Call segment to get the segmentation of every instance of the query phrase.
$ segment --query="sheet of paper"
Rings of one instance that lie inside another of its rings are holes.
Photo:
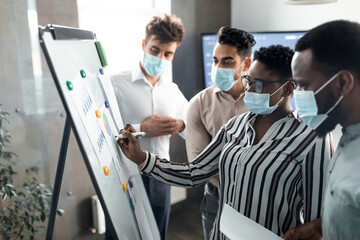
[[[91,142],[94,150],[96,154],[101,167],[107,166],[108,168],[111,161],[111,155],[105,140],[106,135],[104,133],[103,120],[96,117],[95,111],[96,109],[94,96],[90,90],[86,80],[78,75],[72,79],[73,89],[71,92],[71,96],[85,128]]]
[[[118,131],[123,128],[124,128],[124,125],[121,116],[116,98],[113,87],[111,83],[110,77],[109,77],[106,72],[104,68],[104,74],[102,74],[98,73],[97,75],[98,81],[99,81],[105,96],[106,96],[110,106],[110,111],[111,113]]]
[[[102,104],[99,109],[99,110],[101,114],[101,118],[98,118],[98,123],[101,129],[104,134],[105,139],[105,143],[110,151],[110,153],[112,157],[112,159],[116,160],[118,156],[119,158],[117,143],[115,137],[116,134],[117,136],[117,130],[115,126],[114,121],[108,109],[105,105],[106,104]],[[110,166],[110,162],[107,162],[108,166]]]
[[[229,239],[234,240],[281,240],[283,239],[272,232],[250,219],[238,212],[227,204],[225,204],[222,213],[220,221],[220,231],[228,237]]]
[[[135,178],[134,177],[130,177],[128,181],[128,185],[130,185],[129,183],[131,180],[131,186],[129,186],[129,195],[133,209],[135,213],[140,233],[142,237],[142,239],[152,240],[153,238],[152,237],[151,228],[146,216],[146,214],[144,206],[141,200],[140,193],[137,187],[137,182]]]

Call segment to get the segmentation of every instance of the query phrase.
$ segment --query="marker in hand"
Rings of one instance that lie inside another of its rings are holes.
[[[137,138],[140,137],[142,137],[146,136],[146,133],[144,132],[136,132],[131,134]],[[118,134],[120,135],[115,136],[116,139],[125,138],[122,134]]]

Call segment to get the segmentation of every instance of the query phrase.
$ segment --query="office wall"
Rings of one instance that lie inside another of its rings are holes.
[[[356,0],[339,0],[335,3],[306,5],[291,5],[285,4],[285,0],[231,0],[231,24],[233,27],[242,28],[249,31],[276,31],[299,30],[307,30],[327,21],[338,19],[345,19],[360,22],[360,17],[359,13],[360,5],[360,1]]]
[[[216,33],[221,26],[230,26],[230,0],[224,0],[220,1],[216,0],[172,0],[171,8],[172,8],[171,12],[182,18],[186,31],[184,40],[177,52],[173,61],[173,81],[178,84],[180,89],[188,99],[189,99],[205,87],[202,64],[201,45],[201,33]]]

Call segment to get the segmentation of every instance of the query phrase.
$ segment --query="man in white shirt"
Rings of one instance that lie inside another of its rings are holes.
[[[211,141],[219,130],[228,120],[237,115],[247,112],[243,98],[245,93],[240,78],[249,69],[251,62],[250,58],[252,46],[256,44],[252,35],[242,30],[226,27],[221,27],[218,32],[218,40],[215,46],[213,53],[212,80],[215,85],[201,91],[190,100],[187,114],[186,143],[187,156],[189,160],[195,159],[205,148]],[[219,204],[219,199],[218,186],[219,180],[217,175],[208,180],[205,186],[203,199],[201,204],[202,220],[204,235],[204,239],[208,240],[216,217]]]
[[[338,20],[323,24],[310,30],[298,41],[292,64],[293,79],[299,84],[299,91],[294,91],[295,104],[300,117],[309,127],[314,129],[321,136],[333,130],[338,123],[342,126],[343,135],[340,140],[338,147],[329,165],[328,174],[328,183],[324,198],[324,206],[322,217],[312,222],[290,230],[284,236],[284,240],[311,239],[337,240],[360,239],[360,125],[360,113],[359,109],[360,95],[360,24],[343,20]]]
[[[186,109],[188,102],[172,79],[165,74],[171,66],[174,55],[177,49],[181,43],[184,35],[184,27],[179,17],[166,15],[159,17],[155,16],[147,25],[145,38],[142,43],[142,47],[144,52],[144,59],[138,62],[133,70],[112,77],[112,82],[122,117],[124,123],[130,123],[139,131],[146,132],[146,137],[140,139],[140,143],[143,149],[156,153],[164,158],[169,158],[169,153],[170,135],[178,133],[184,138],[185,120]],[[162,239],[166,239],[166,235],[170,212],[170,186],[143,175],[143,180],[149,199],[160,233]]]

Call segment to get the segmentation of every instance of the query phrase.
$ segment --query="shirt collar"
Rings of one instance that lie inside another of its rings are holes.
[[[346,127],[342,128],[342,131],[344,135],[344,137],[351,139],[360,135],[360,123],[355,123],[357,124],[350,125]]]
[[[286,116],[278,120],[271,125],[280,124],[283,122],[287,121],[287,119],[292,118],[296,118],[297,120],[296,116],[297,112],[295,111],[290,112],[287,116]],[[249,120],[248,121],[252,124],[253,124],[255,120],[258,115],[255,114],[251,112],[248,113],[250,113],[248,117]]]
[[[140,64],[140,62],[138,62],[136,66],[133,69],[131,75],[131,81],[134,82],[138,80],[143,80],[147,81],[145,76],[141,69]]]
[[[233,97],[229,94],[213,85],[213,91],[215,94],[219,94],[223,96],[223,98],[227,99],[227,100],[232,102],[236,102],[243,98],[245,94],[245,92],[242,92],[237,99],[233,99]]]
[[[214,85],[213,84],[214,88],[214,91],[215,93],[222,92],[222,90],[218,88]]]
[[[140,62],[138,62],[138,64],[134,67],[132,72],[131,75],[131,81],[133,82],[137,81],[142,80],[147,83],[151,85],[146,78],[146,77],[141,69],[140,64]],[[155,84],[158,85],[162,85],[164,83],[164,79],[162,75],[161,74],[159,81]]]

